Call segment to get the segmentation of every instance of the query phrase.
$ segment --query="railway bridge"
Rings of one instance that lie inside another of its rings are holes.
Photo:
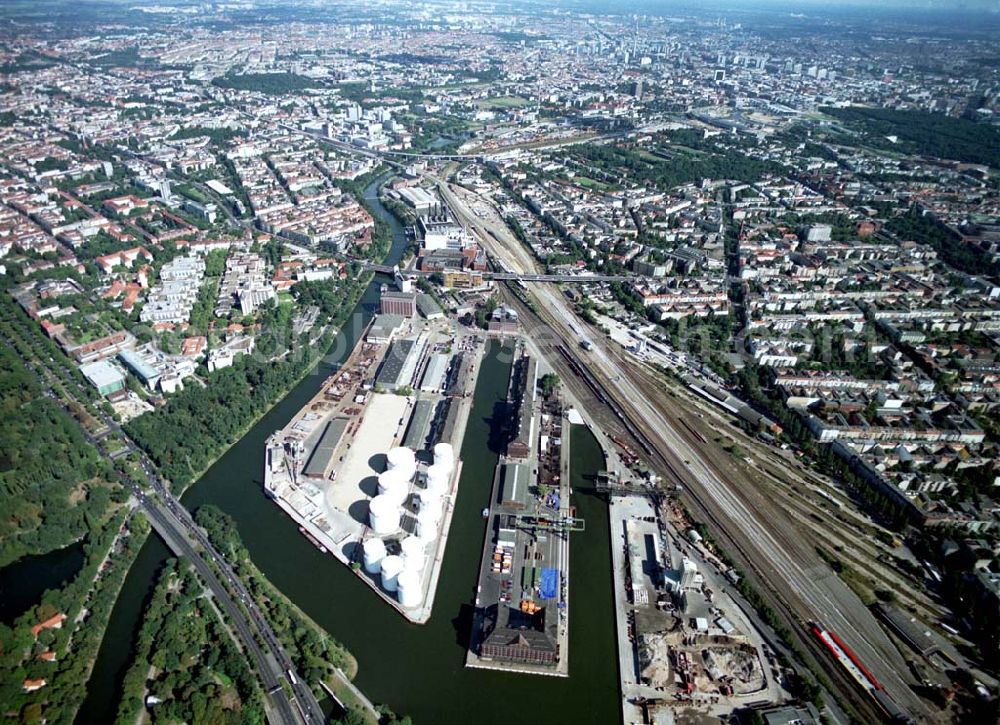
[[[518,273],[486,271],[482,273],[485,279],[496,281],[529,282],[546,283],[573,283],[580,284],[610,282],[632,282],[644,279],[637,275],[604,275],[598,274],[580,275],[558,274],[522,274]],[[362,259],[353,258],[348,260],[357,264],[363,270],[394,276],[404,274],[408,276],[427,277],[431,276],[433,272],[411,269],[401,270],[396,266],[372,263]]]

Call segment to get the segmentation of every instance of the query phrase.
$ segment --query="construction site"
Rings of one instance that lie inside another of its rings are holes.
[[[624,722],[645,722],[660,709],[683,709],[706,716],[721,716],[741,707],[783,701],[782,673],[775,666],[772,652],[752,620],[728,592],[726,575],[689,540],[684,538],[661,517],[655,503],[645,495],[612,495],[610,501],[616,608]]]
[[[298,523],[301,534],[351,568],[373,591],[412,622],[423,623],[429,620],[462,466],[456,454],[461,447],[483,349],[482,339],[473,334],[456,335],[445,319],[430,321],[383,314],[374,319],[348,359],[284,428],[267,438],[264,481],[265,493]]]

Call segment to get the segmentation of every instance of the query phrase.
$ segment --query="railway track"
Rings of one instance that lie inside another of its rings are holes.
[[[530,289],[533,305],[525,304],[514,287],[502,287],[509,304],[518,310],[529,336],[602,428],[634,443],[637,454],[670,482],[681,484],[693,513],[708,524],[722,546],[730,551],[774,609],[790,623],[799,648],[811,655],[811,665],[822,670],[863,722],[878,722],[881,718],[829,662],[818,656],[803,623],[820,617],[841,631],[868,657],[910,708],[924,714],[927,710],[898,674],[906,670],[898,651],[887,658],[885,648],[893,647],[884,631],[869,612],[823,562],[805,537],[795,538],[796,527],[774,524],[776,516],[783,522],[788,517],[760,494],[748,489],[742,481],[720,477],[700,450],[706,444],[691,445],[675,413],[679,404],[664,398],[663,381],[650,382],[651,374],[645,379],[634,362],[615,359],[617,352],[599,346],[594,351],[558,350],[581,336],[571,312],[566,309],[559,287],[542,283]],[[461,201],[453,199],[455,212],[481,235],[490,252],[499,256],[512,268],[534,268],[519,242],[508,234],[491,237],[492,226],[464,209]],[[628,405],[620,398],[628,395]]]
[[[734,557],[744,571],[749,573],[754,584],[781,618],[793,625],[790,629],[799,650],[808,653],[812,660],[806,663],[812,668],[823,672],[841,697],[841,701],[852,710],[861,721],[875,723],[884,719],[884,712],[859,690],[855,681],[829,659],[825,650],[810,635],[807,624],[814,614],[807,606],[789,600],[785,593],[766,583],[776,578],[777,572],[768,572],[748,547],[726,532],[732,527],[717,514],[717,507],[691,484],[680,463],[663,454],[653,443],[641,425],[613,399],[593,374],[580,363],[564,343],[539,344],[543,354],[548,353],[549,360],[569,385],[575,377],[577,389],[586,393],[580,399],[602,405],[616,424],[616,432],[619,437],[632,441],[651,466],[665,474],[667,482],[681,487],[694,515],[706,523],[722,547]],[[513,293],[508,293],[508,303],[515,307],[529,330],[548,324]],[[691,440],[703,444],[692,431],[688,431]]]

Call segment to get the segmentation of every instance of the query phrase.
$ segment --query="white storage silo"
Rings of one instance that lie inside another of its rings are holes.
[[[393,485],[402,479],[402,472],[396,469],[390,469],[378,475],[378,493],[382,494]]]
[[[371,528],[379,535],[391,533],[399,528],[401,515],[399,502],[389,496],[381,495],[372,499],[369,503],[369,520]]]
[[[363,552],[364,568],[369,573],[374,574],[380,572],[380,564],[386,554],[386,548],[382,539],[378,538],[372,538],[365,541],[362,546]]]
[[[409,483],[408,479],[404,478],[397,468],[380,474],[378,480],[378,489],[379,495],[387,496],[399,504],[403,503],[407,497],[409,490]]]
[[[399,574],[396,583],[397,598],[401,605],[406,608],[412,608],[418,606],[423,598],[420,590],[421,582],[421,578],[419,574],[413,571],[406,570]]]
[[[392,592],[397,590],[397,578],[404,569],[404,563],[402,557],[395,555],[388,555],[381,560],[381,579],[382,587],[387,591]]]
[[[417,491],[420,503],[420,513],[427,509],[435,509],[440,510],[443,493],[437,490],[421,489]]]
[[[442,442],[435,445],[433,450],[434,458],[434,464],[444,466],[449,473],[453,470],[455,459],[454,450],[451,444]]]
[[[447,492],[450,481],[449,471],[443,466],[436,464],[432,464],[427,468],[426,475],[426,489],[433,491],[439,491],[442,495]]]
[[[424,548],[424,542],[417,537],[413,536],[409,536],[400,542],[401,555],[406,569],[416,571],[422,571],[425,561]]]
[[[387,468],[391,470],[399,468],[405,471],[415,469],[416,462],[414,451],[409,448],[400,446],[392,449],[387,453]]]
[[[428,507],[422,508],[417,517],[417,528],[420,539],[426,543],[435,539],[438,535],[440,526],[441,514],[441,509],[437,506]]]

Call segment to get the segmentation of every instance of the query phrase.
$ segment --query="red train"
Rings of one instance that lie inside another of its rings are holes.
[[[908,723],[912,721],[907,715],[889,696],[884,687],[850,648],[839,637],[835,632],[826,630],[813,622],[810,626],[811,631],[826,647],[838,662],[862,687],[872,698],[890,721],[896,723]]]

